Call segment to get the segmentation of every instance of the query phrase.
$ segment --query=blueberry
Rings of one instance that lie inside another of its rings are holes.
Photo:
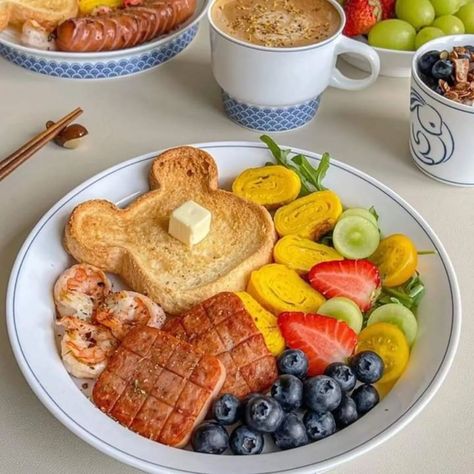
[[[293,375],[299,378],[303,378],[306,376],[308,368],[308,360],[304,352],[298,349],[287,349],[278,357],[277,361],[278,369],[280,374],[288,374]]]
[[[363,416],[365,414],[378,404],[380,398],[378,393],[376,389],[371,385],[365,384],[360,386],[352,392],[352,397],[356,405],[359,416]]]
[[[445,79],[445,80],[449,78],[453,72],[454,68],[452,61],[448,59],[440,59],[433,65],[431,73],[432,76],[437,79]]]
[[[304,389],[303,398],[305,404],[309,409],[320,412],[331,411],[338,407],[341,400],[342,392],[339,384],[332,378],[325,375],[320,375],[307,379],[304,383]]]
[[[355,422],[358,418],[358,414],[356,404],[352,398],[345,394],[344,394],[339,405],[333,412],[334,419],[338,428],[343,428]]]
[[[298,378],[293,375],[287,374],[283,374],[275,381],[271,388],[271,394],[274,399],[277,400],[285,411],[291,411],[301,407],[303,396],[303,382]]]
[[[358,380],[364,383],[375,383],[382,377],[384,369],[384,364],[379,355],[371,351],[362,351],[354,356],[351,361],[350,365]]]
[[[283,420],[284,416],[284,412],[280,404],[274,399],[268,396],[259,395],[254,397],[247,403],[245,413],[245,420],[247,425],[256,430],[262,432],[274,432],[279,426]]]
[[[335,362],[328,365],[324,373],[326,375],[336,380],[339,384],[342,390],[346,392],[352,390],[355,386],[357,380],[355,375],[351,368],[347,365],[340,362]]]
[[[308,444],[308,438],[304,424],[295,413],[288,413],[285,417],[279,428],[273,433],[273,438],[276,445],[279,449],[285,450],[294,448]]]
[[[262,452],[264,445],[264,439],[262,434],[246,425],[240,425],[230,434],[230,448],[233,453],[239,455],[250,455],[259,454]]]
[[[315,411],[307,411],[303,419],[304,424],[306,428],[307,433],[310,440],[315,441],[325,438],[335,433],[336,429],[336,423],[334,417],[331,412],[320,413]]]
[[[429,76],[420,73],[420,77],[424,84],[431,88],[438,83],[438,80],[432,77],[433,76]]]
[[[245,423],[245,417],[246,407],[249,401],[253,398],[262,395],[258,392],[251,392],[242,400],[241,401],[241,417],[242,423]]]
[[[227,431],[219,424],[213,421],[209,421],[203,423],[197,427],[193,434],[191,441],[194,451],[210,454],[222,454],[229,447],[229,437]]]
[[[422,55],[418,61],[418,65],[420,73],[430,76],[433,65],[440,59],[440,55],[439,51],[432,50]]]
[[[224,394],[216,400],[213,404],[212,409],[212,414],[217,422],[223,425],[232,425],[240,418],[241,414],[241,403],[238,398],[231,394]]]

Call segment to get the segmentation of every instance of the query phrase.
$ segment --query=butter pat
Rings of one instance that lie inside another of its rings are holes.
[[[210,211],[191,200],[186,202],[172,212],[169,223],[169,234],[184,243],[190,246],[198,243],[204,239],[210,231],[211,219],[211,215]]]

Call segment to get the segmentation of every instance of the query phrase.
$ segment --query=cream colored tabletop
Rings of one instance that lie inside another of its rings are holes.
[[[63,195],[84,180],[112,165],[137,155],[175,145],[216,140],[257,140],[259,135],[239,127],[226,119],[221,108],[218,88],[211,75],[207,28],[203,25],[198,37],[183,54],[158,69],[131,78],[94,82],[60,80],[31,73],[0,59],[0,156],[7,155],[40,129],[48,119],[57,119],[77,106],[86,110],[81,120],[90,130],[89,140],[79,150],[67,151],[50,144],[0,184],[0,299],[4,301],[8,277],[17,252],[34,224]],[[474,450],[472,442],[474,423],[473,367],[474,333],[474,190],[449,187],[431,180],[420,173],[411,162],[408,147],[408,79],[380,78],[374,86],[362,92],[346,92],[332,89],[325,93],[318,118],[305,128],[278,136],[278,142],[322,152],[328,150],[336,157],[380,179],[412,204],[427,219],[446,246],[458,275],[463,299],[464,314],[461,343],[453,366],[444,384],[428,407],[405,429],[383,445],[350,463],[336,468],[335,473],[474,473]],[[1,319],[0,352],[0,473],[131,473],[136,471],[98,452],[63,427],[39,402],[20,373],[9,346],[4,318]],[[31,301],[33,317],[35,302]]]

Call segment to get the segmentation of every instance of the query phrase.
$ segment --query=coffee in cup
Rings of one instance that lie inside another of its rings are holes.
[[[211,14],[216,26],[234,38],[253,44],[269,47],[295,47],[304,46],[321,42],[335,34],[339,28],[341,23],[340,15],[334,6],[326,0],[218,0],[213,5]]]

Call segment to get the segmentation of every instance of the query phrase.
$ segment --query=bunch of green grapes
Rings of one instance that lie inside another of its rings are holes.
[[[474,33],[474,0],[397,0],[395,10],[396,18],[382,21],[373,26],[368,35],[369,44],[376,47],[406,51],[411,51],[417,49],[426,42],[442,36],[469,33]]]

